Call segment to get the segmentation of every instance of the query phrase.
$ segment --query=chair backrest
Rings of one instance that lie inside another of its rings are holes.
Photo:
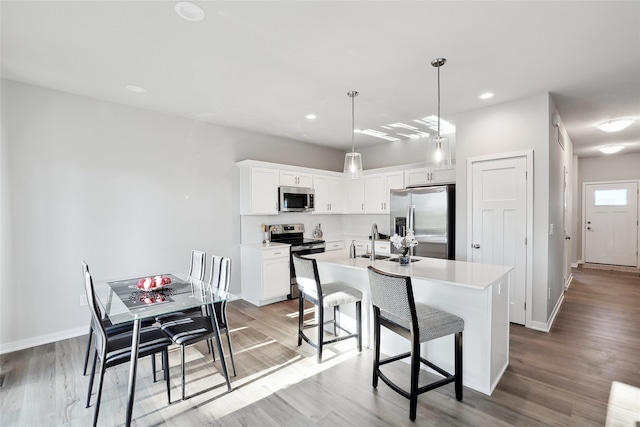
[[[107,339],[106,333],[102,321],[102,314],[96,298],[91,274],[90,274],[88,266],[86,262],[82,261],[82,270],[86,295],[89,309],[91,313],[93,327],[95,335],[95,342],[96,348],[101,355],[103,354],[103,350],[105,347]]]
[[[206,253],[201,251],[193,250],[191,252],[191,256],[189,272],[189,276],[199,280],[204,280],[205,276]]]
[[[296,276],[296,281],[298,284],[300,292],[308,293],[311,292],[317,292],[317,296],[320,300],[322,297],[322,290],[316,260],[302,257],[295,253],[292,257]]]
[[[231,276],[231,259],[213,255],[211,262],[211,272],[209,280],[209,287],[212,289],[219,289],[227,292],[229,291]],[[224,302],[214,304],[214,307],[219,323],[226,325],[227,323],[226,309],[227,305],[227,301],[222,301]]]
[[[231,259],[213,255],[211,262],[211,274],[209,280],[209,286],[213,288],[220,289],[224,291],[228,292],[230,284],[230,278]]]
[[[411,278],[407,276],[401,276],[388,273],[379,270],[369,265],[368,270],[370,285],[372,305],[380,311],[380,316],[397,324],[406,328],[410,325],[414,333],[418,332],[417,318],[414,298],[412,288]]]

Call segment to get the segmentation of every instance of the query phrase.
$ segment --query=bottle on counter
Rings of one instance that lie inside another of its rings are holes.
[[[352,242],[350,246],[350,250],[349,255],[350,258],[356,258],[356,249],[355,242],[353,239]]]
[[[313,233],[313,238],[316,239],[322,239],[323,235],[323,232],[321,228],[321,224],[318,224],[314,230]]]

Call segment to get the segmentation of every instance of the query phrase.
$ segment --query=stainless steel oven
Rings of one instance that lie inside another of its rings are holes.
[[[304,238],[304,224],[277,224],[269,226],[270,238],[271,242],[286,243],[291,244],[290,253],[291,258],[295,254],[302,255],[325,252],[325,240],[312,239]],[[289,295],[289,299],[298,298],[299,294],[293,262],[290,262],[290,274],[291,292]]]

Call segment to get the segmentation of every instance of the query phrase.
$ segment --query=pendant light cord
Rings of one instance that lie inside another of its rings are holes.
[[[437,130],[438,136],[438,142],[439,144],[441,140],[440,127],[440,63],[438,63],[437,71],[438,89],[438,95],[437,93],[438,99],[438,110],[437,108],[438,122]]]
[[[346,94],[352,99],[352,134],[351,132],[352,140],[352,154],[355,153],[354,137],[355,129],[355,115],[354,98],[360,93],[356,91],[350,91]]]
[[[440,125],[440,67],[446,63],[446,58],[435,58],[431,63],[432,66],[437,68],[437,85],[438,83],[437,91],[438,89],[437,96],[438,100],[437,107],[437,114],[438,118],[437,129],[437,140],[439,145],[441,140]]]
[[[354,143],[355,123],[355,114],[354,101],[355,95],[351,95],[352,103],[352,134],[351,132],[352,140],[352,153],[356,152],[355,151]]]

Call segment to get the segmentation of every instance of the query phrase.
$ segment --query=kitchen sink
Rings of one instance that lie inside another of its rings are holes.
[[[391,258],[387,261],[395,262],[399,262],[399,258],[397,257],[393,258]],[[411,263],[420,261],[420,259],[416,258],[411,258],[410,261]]]
[[[390,256],[380,255],[376,255],[375,258],[377,260],[386,260],[390,258]],[[364,254],[366,255],[361,255],[358,257],[365,258],[370,258],[370,255]]]

